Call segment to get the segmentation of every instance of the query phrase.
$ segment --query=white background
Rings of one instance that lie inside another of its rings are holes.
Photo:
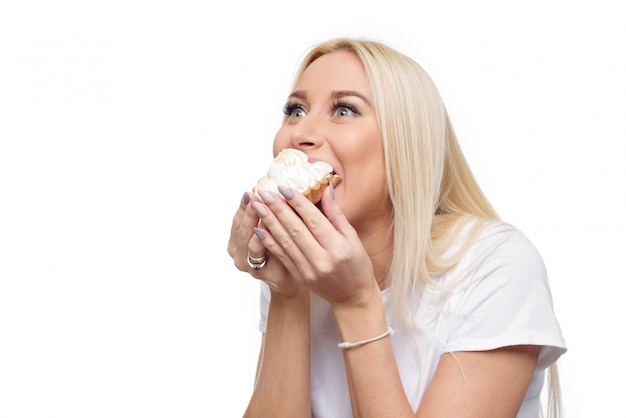
[[[383,41],[419,61],[439,87],[471,166],[501,216],[524,230],[544,256],[551,279],[555,308],[570,350],[560,361],[567,418],[624,416],[623,400],[625,300],[623,296],[626,169],[626,14],[618,0],[445,1],[309,2],[242,0],[229,2],[145,0],[64,1],[4,1],[0,7],[0,417],[240,417],[250,394],[259,342],[257,283],[234,268],[226,250],[230,222],[242,194],[270,166],[272,141],[297,61],[311,44],[337,35],[361,36]]]

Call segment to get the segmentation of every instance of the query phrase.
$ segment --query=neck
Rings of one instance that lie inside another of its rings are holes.
[[[393,234],[389,227],[390,222],[383,222],[379,228],[371,230],[366,233],[359,233],[359,236],[372,262],[375,276],[380,289],[384,291],[385,285],[385,281],[388,269],[390,264],[393,251]]]

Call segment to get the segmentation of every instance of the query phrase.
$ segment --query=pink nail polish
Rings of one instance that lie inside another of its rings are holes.
[[[256,236],[262,241],[266,239],[266,236],[264,232],[258,228],[254,228],[253,231]]]
[[[252,207],[256,212],[259,217],[262,218],[266,217],[268,214],[268,212],[266,208],[261,203],[254,201],[256,202],[252,202]]]
[[[290,200],[294,198],[295,195],[294,195],[293,191],[292,191],[286,187],[279,184],[278,189],[281,194],[286,200]]]
[[[329,181],[328,188],[329,186],[329,193],[333,201],[334,199],[335,201],[335,189],[332,183],[332,181]]]
[[[275,202],[275,198],[272,194],[268,192],[263,190],[259,190],[259,192],[258,192],[263,201],[269,205],[270,205]]]
[[[250,193],[246,191],[247,192],[244,192],[242,199],[244,205],[247,205],[250,201]]]

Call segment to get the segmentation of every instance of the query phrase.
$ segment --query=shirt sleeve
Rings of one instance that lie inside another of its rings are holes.
[[[480,241],[468,255],[473,260],[469,264],[480,260],[478,265],[468,278],[467,282],[451,297],[449,305],[452,320],[446,345],[445,352],[464,351],[481,351],[516,345],[541,345],[537,369],[543,369],[556,361],[567,350],[554,312],[551,293],[543,260],[535,248],[526,237],[515,230],[491,234],[487,239]]]

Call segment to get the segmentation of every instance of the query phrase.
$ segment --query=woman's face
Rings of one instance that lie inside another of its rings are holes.
[[[366,234],[382,222],[388,225],[391,208],[386,180],[383,143],[372,105],[370,90],[363,65],[354,53],[341,51],[325,55],[314,61],[303,73],[285,106],[285,121],[277,133],[274,142],[274,155],[286,148],[296,148],[306,153],[311,161],[322,160],[331,164],[338,175],[344,179],[335,189],[335,197],[347,218],[360,234]]]

